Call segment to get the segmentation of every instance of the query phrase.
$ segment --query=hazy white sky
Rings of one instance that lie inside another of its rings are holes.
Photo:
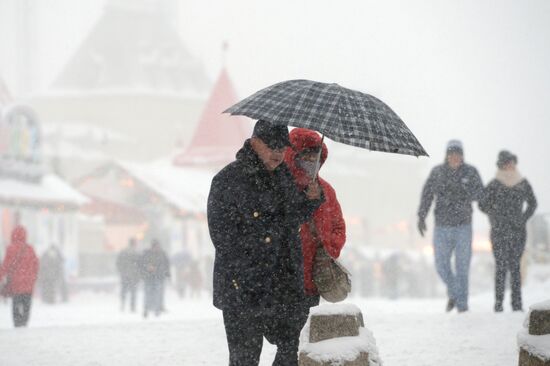
[[[303,78],[334,82],[373,94],[385,101],[402,117],[431,155],[433,165],[441,161],[445,144],[451,137],[464,140],[467,160],[479,168],[486,182],[494,175],[496,155],[502,147],[518,153],[520,168],[533,184],[541,202],[541,209],[550,212],[550,176],[548,160],[550,154],[550,0],[431,0],[413,1],[329,0],[305,1],[293,0],[261,1],[253,0],[175,1],[180,10],[173,15],[180,33],[190,51],[203,62],[213,80],[221,66],[221,45],[224,40],[230,42],[226,65],[242,97],[279,80]],[[41,0],[37,6],[36,20],[38,32],[32,50],[39,61],[34,73],[35,86],[44,89],[70,56],[100,13],[105,0]],[[13,19],[6,13],[16,0],[0,0],[0,74],[9,82],[16,83],[12,41],[8,34],[13,26]]]

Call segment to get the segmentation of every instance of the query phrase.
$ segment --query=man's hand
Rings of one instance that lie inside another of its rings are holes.
[[[421,236],[424,237],[424,234],[427,229],[427,228],[426,224],[425,219],[419,219],[417,224],[418,230]]]
[[[318,199],[320,198],[322,189],[319,184],[317,180],[312,180],[309,184],[306,190],[306,195],[309,200],[313,200]]]

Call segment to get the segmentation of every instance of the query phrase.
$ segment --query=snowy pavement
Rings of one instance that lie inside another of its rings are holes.
[[[12,329],[8,303],[0,303],[0,366],[33,366],[70,366],[209,365],[227,365],[227,352],[221,315],[206,296],[199,300],[179,300],[170,292],[167,301],[169,312],[161,317],[143,320],[139,314],[119,313],[116,296],[85,294],[73,299],[71,303],[48,307],[36,300],[29,329]],[[492,294],[474,297],[471,301],[471,312],[464,314],[443,314],[445,299],[405,300],[366,299],[352,298],[349,302],[356,304],[363,311],[366,325],[374,334],[384,365],[432,365],[437,366],[474,365],[479,366],[512,365],[517,363],[517,334],[521,329],[526,314],[508,312],[497,314],[492,313]],[[525,291],[526,306],[549,298],[550,287],[548,283]],[[276,348],[266,342],[260,365],[271,365]]]

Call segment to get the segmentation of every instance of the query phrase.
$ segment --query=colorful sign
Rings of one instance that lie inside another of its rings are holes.
[[[0,162],[3,166],[0,169],[0,175],[6,175],[18,178],[27,178],[36,179],[41,173],[41,133],[38,119],[31,107],[24,105],[12,105],[2,110],[0,114]]]

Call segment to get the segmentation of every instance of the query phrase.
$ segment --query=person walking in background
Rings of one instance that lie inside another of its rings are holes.
[[[47,304],[53,304],[56,302],[57,292],[60,292],[61,297],[63,300],[63,293],[61,293],[64,279],[64,259],[58,248],[52,244],[48,248],[42,255],[40,258],[40,263],[39,280],[38,280],[42,301]]]
[[[421,201],[418,213],[418,225],[419,233],[423,236],[427,229],[426,218],[433,200],[435,199],[435,224],[433,240],[436,269],[447,288],[448,300],[446,310],[451,311],[455,306],[460,313],[468,310],[469,271],[471,259],[472,227],[472,202],[479,200],[483,192],[483,185],[477,169],[465,163],[462,143],[457,140],[450,140],[447,146],[445,162],[433,168],[422,190]],[[454,252],[455,270],[451,269],[451,260]]]
[[[137,288],[140,278],[140,268],[141,256],[137,249],[137,244],[135,239],[131,238],[126,249],[122,250],[117,257],[116,264],[120,279],[120,303],[121,311],[123,311],[125,307],[127,294],[130,294],[130,310],[135,313],[135,308]]]
[[[164,282],[170,275],[170,265],[168,257],[157,240],[153,239],[151,243],[151,248],[146,250],[143,254],[141,262],[141,270],[144,283],[145,294],[144,297],[144,316],[146,319],[151,310],[157,317],[163,310],[163,300]]]
[[[190,288],[190,298],[200,298],[203,287],[203,278],[201,269],[200,264],[198,260],[192,260],[189,264],[187,278]]]
[[[299,318],[307,320],[310,307],[317,306],[320,300],[319,292],[313,281],[313,266],[318,245],[322,245],[326,252],[333,258],[338,258],[346,240],[346,228],[341,209],[336,193],[332,186],[318,175],[318,171],[328,157],[328,149],[317,132],[302,128],[295,128],[289,134],[291,146],[285,150],[285,162],[289,168],[300,191],[304,190],[314,180],[318,181],[324,193],[325,201],[314,213],[312,219],[308,222],[301,225],[300,232],[304,262],[304,285],[306,296],[305,306],[301,310],[306,315]]]
[[[504,150],[498,154],[496,177],[489,183],[479,204],[479,209],[488,214],[491,226],[491,238],[493,253],[495,260],[495,312],[502,312],[503,308],[506,274],[510,272],[512,293],[511,300],[513,311],[522,311],[521,278],[520,265],[526,242],[526,222],[535,213],[537,202],[532,188],[528,181],[517,170],[518,158],[508,151]]]
[[[323,203],[323,194],[318,182],[313,180],[303,192],[299,191],[287,166],[283,163],[285,148],[290,145],[287,127],[260,120],[255,124],[252,136],[237,153],[236,160],[225,167],[213,178],[208,199],[207,214],[210,236],[215,248],[215,256],[213,282],[214,289],[213,300],[215,306],[223,311],[223,317],[229,351],[229,366],[258,365],[264,338],[278,347],[273,365],[288,366],[297,366],[300,326],[303,322],[301,308],[305,299],[303,257],[299,235],[299,226],[311,219],[312,213]]]
[[[179,298],[184,298],[186,295],[187,289],[189,285],[188,281],[188,277],[189,267],[192,260],[191,256],[185,245],[177,253],[173,255],[171,263],[173,265],[175,274],[175,287]]]
[[[32,296],[38,273],[39,266],[39,262],[34,250],[26,241],[26,230],[21,226],[16,226],[11,235],[11,244],[8,246],[4,260],[0,269],[0,283],[2,283],[2,295],[12,297],[12,310],[13,322],[15,327],[23,327],[27,326],[29,321],[32,302]]]

